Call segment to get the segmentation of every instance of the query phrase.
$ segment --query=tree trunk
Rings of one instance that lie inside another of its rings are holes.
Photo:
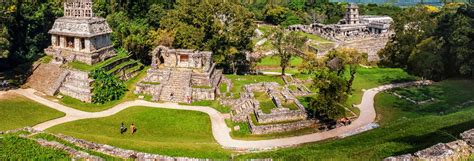
[[[232,65],[232,70],[234,75],[237,75],[237,71],[236,66],[235,64],[237,63],[233,62]]]
[[[347,85],[347,89],[346,93],[349,94],[353,93],[352,92],[351,90],[353,89],[351,88],[354,80],[355,78],[356,71],[356,67],[350,67],[350,79],[348,81]]]
[[[281,75],[284,76],[285,74],[286,66],[282,66],[282,71]]]

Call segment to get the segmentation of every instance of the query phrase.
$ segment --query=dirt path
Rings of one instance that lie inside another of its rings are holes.
[[[15,90],[15,92],[35,101],[60,111],[66,113],[66,116],[39,124],[33,127],[35,130],[44,130],[50,127],[64,123],[82,119],[97,118],[111,116],[129,107],[136,106],[143,106],[155,108],[175,109],[197,111],[203,112],[209,115],[211,119],[212,129],[213,136],[218,143],[225,148],[228,148],[240,150],[255,150],[270,149],[280,147],[284,147],[319,141],[340,136],[358,130],[358,129],[374,122],[376,118],[376,112],[374,108],[374,98],[376,94],[382,91],[393,88],[411,86],[427,82],[417,81],[415,82],[401,83],[385,85],[370,89],[365,91],[360,105],[358,105],[360,112],[360,116],[349,125],[323,132],[291,137],[265,140],[251,141],[238,140],[231,138],[230,134],[231,130],[225,123],[225,117],[219,112],[212,108],[205,106],[191,106],[181,105],[174,103],[156,103],[140,100],[130,101],[122,103],[110,109],[99,112],[86,112],[74,109],[46,99],[34,94],[35,90],[31,89],[23,89]]]

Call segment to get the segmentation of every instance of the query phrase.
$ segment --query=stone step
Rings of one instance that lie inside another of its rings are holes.
[[[66,80],[65,84],[66,83],[73,84],[77,84],[77,85],[82,87],[84,86],[88,86],[86,87],[92,86],[93,81],[95,80],[91,79],[86,79],[88,80],[81,79],[77,79],[73,77],[67,77]]]
[[[70,90],[81,93],[83,92],[84,93],[91,93],[92,89],[92,87],[88,86],[77,86],[77,84],[73,84],[69,82],[66,82],[61,86],[64,87]]]
[[[65,95],[75,98],[84,102],[92,102],[92,93],[90,92],[81,92],[72,90],[67,87],[63,86],[59,89],[59,92]]]
[[[49,95],[54,95],[54,94],[57,89],[51,89],[54,88],[56,83],[60,77],[62,72],[62,70],[60,66],[56,64],[40,64],[33,72],[31,76],[28,79],[26,85],[32,88],[42,92]]]

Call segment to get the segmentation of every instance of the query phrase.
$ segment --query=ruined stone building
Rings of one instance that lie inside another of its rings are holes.
[[[198,51],[187,49],[171,49],[163,46],[159,46],[152,51],[152,67],[147,72],[147,76],[139,83],[137,85],[135,92],[137,94],[145,94],[153,96],[153,100],[157,100],[175,102],[189,102],[200,100],[214,100],[219,91],[218,86],[222,77],[222,70],[216,69],[215,65],[212,61],[212,52]]]
[[[95,65],[107,59],[116,55],[113,48],[110,38],[111,30],[104,18],[95,17],[92,8],[92,0],[69,0],[64,3],[64,16],[57,19],[49,32],[51,35],[51,45],[44,50],[46,54],[52,56],[53,60],[49,63],[41,63],[33,67],[33,73],[29,78],[26,85],[46,94],[52,96],[58,93],[86,102],[92,102],[92,98],[93,80],[90,75],[90,71],[83,71],[69,67],[67,64],[73,62],[79,62],[91,65]],[[121,63],[117,61],[114,63],[110,63],[102,68],[110,69]]]
[[[51,46],[44,50],[47,55],[52,55],[55,61],[62,63],[66,62],[77,61],[92,65],[104,60],[115,55],[110,38],[112,31],[104,18],[94,16],[92,9],[92,0],[70,0],[64,3],[64,16],[57,19],[54,24],[52,29],[48,32],[51,34]]]
[[[365,15],[359,15],[358,5],[354,4],[349,4],[346,8],[346,13],[343,19],[342,19],[336,24],[329,24],[315,23],[308,25],[293,25],[288,27],[289,30],[294,31],[301,31],[317,35],[332,41],[339,43],[344,47],[350,47],[369,54],[369,59],[377,59],[377,51],[383,48],[387,42],[388,38],[391,34],[390,30],[390,26],[393,21],[391,17],[387,16]]]

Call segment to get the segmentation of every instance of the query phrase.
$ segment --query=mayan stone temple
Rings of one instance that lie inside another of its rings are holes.
[[[61,63],[74,61],[78,61],[90,65],[92,65],[111,57],[115,55],[110,38],[110,34],[112,31],[104,18],[95,17],[92,8],[92,0],[70,0],[64,3],[64,16],[56,20],[52,28],[49,32],[51,35],[51,46],[44,50],[47,55],[52,55],[55,62]]]
[[[34,66],[32,74],[28,80],[26,85],[35,89],[45,94],[52,96],[59,93],[79,100],[85,102],[92,102],[92,85],[94,81],[89,74],[91,71],[86,71],[74,68],[70,63],[82,63],[91,68],[98,67],[96,65],[116,55],[113,48],[110,38],[112,31],[104,18],[95,17],[92,8],[92,0],[69,0],[64,3],[64,16],[57,19],[49,32],[51,35],[51,45],[44,50],[46,54],[52,57],[51,63],[41,63]],[[109,63],[100,67],[106,69],[111,69],[120,64],[119,60],[127,60],[125,59],[117,59],[117,61]],[[125,70],[130,66],[124,66],[115,70],[112,74]]]
[[[137,85],[135,92],[137,94],[144,94],[151,95],[154,101],[182,102],[189,103],[193,101],[204,100],[214,100],[218,94],[219,91],[218,86],[222,78],[222,70],[216,69],[215,65],[212,61],[212,52],[198,51],[187,49],[170,49],[163,46],[159,46],[152,51],[152,67],[147,72],[147,76],[139,83]]]
[[[377,59],[377,51],[383,48],[388,41],[388,37],[392,34],[389,29],[393,19],[388,16],[366,15],[359,15],[359,7],[355,4],[348,4],[344,18],[340,20],[337,24],[329,24],[315,23],[308,25],[293,25],[288,27],[289,30],[294,31],[302,31],[307,33],[314,34],[338,43],[342,46],[347,47],[354,48],[358,50],[369,54],[369,60]]]

